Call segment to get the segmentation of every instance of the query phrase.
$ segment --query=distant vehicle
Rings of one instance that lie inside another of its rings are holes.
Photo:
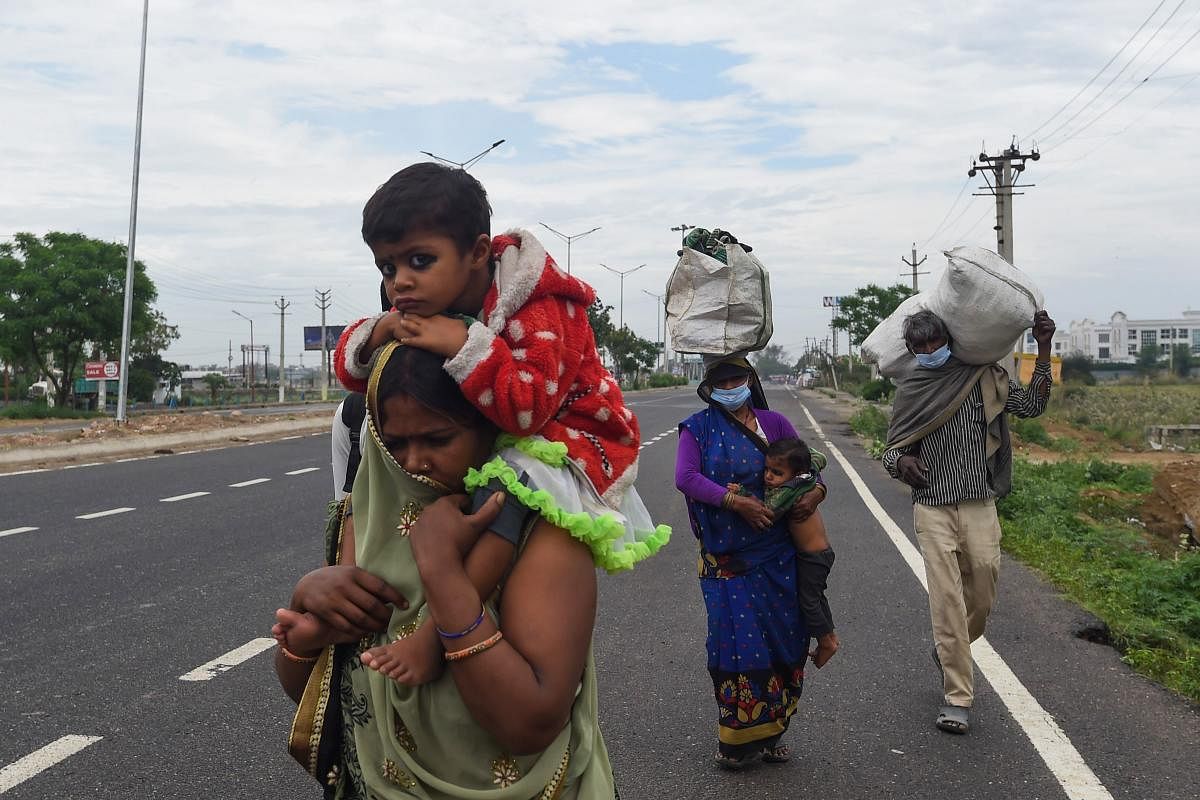
[[[28,399],[36,401],[44,400],[48,406],[54,406],[54,398],[52,390],[48,381],[43,380],[31,384],[28,389],[27,394]]]

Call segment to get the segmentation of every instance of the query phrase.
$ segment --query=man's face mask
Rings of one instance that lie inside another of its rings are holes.
[[[932,353],[914,353],[915,357],[919,365],[924,368],[935,369],[939,368],[944,365],[951,355],[951,352],[948,344],[944,344]]]

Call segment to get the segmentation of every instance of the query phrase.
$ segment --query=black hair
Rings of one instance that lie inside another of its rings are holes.
[[[783,458],[791,469],[797,474],[812,472],[812,459],[810,450],[804,441],[796,437],[785,437],[769,444],[765,452],[766,458]]]
[[[950,342],[950,336],[944,321],[930,310],[925,309],[914,313],[905,319],[903,327],[903,334],[906,345],[910,347],[914,344],[923,344],[940,339]]]
[[[412,164],[396,173],[373,194],[363,209],[362,237],[368,245],[398,241],[413,231],[428,231],[449,236],[464,254],[471,249],[480,235],[490,235],[490,220],[492,211],[484,187],[467,171],[431,162]]]
[[[393,305],[387,294],[386,285],[386,281],[381,281],[380,286],[380,291],[381,309],[383,312],[387,312],[391,310]]]
[[[401,394],[410,397],[429,409],[469,428],[490,428],[494,426],[477,408],[468,402],[460,387],[443,367],[445,359],[441,356],[416,347],[400,346],[392,352],[380,375],[377,392],[380,426],[384,425],[383,414],[384,400]]]

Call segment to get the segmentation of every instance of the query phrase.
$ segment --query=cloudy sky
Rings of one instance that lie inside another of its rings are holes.
[[[1084,317],[1106,320],[1118,308],[1134,318],[1170,316],[1200,304],[1200,226],[1195,222],[1200,200],[1200,0],[1071,3],[977,2],[812,3],[767,1],[660,3],[511,0],[501,5],[464,2],[259,2],[151,0],[137,252],[159,287],[158,306],[183,334],[168,356],[193,365],[221,362],[250,337],[235,309],[254,319],[256,340],[279,345],[274,300],[290,300],[287,350],[297,359],[301,326],[319,323],[313,290],[333,289],[332,325],[376,309],[377,274],[358,233],[362,205],[377,185],[427,150],[461,162],[500,138],[508,140],[471,170],[487,186],[495,210],[494,229],[536,227],[562,262],[566,250],[538,221],[570,234],[602,226],[572,246],[572,268],[616,309],[619,279],[598,266],[647,266],[624,280],[625,322],[648,339],[656,336],[657,300],[674,265],[679,223],[726,228],[751,244],[772,273],[776,342],[799,356],[806,338],[827,334],[822,297],[898,280],[914,241],[937,278],[947,249],[960,243],[994,247],[993,204],[966,175],[972,156],[1017,144],[1042,150],[1015,205],[1015,262],[1037,279],[1060,326]],[[44,1],[0,3],[0,235],[65,229],[120,242],[127,238],[141,15],[141,0]]]

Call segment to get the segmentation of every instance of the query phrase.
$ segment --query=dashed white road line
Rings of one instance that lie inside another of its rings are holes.
[[[209,495],[211,493],[203,490],[174,496],[160,499],[160,502],[169,503],[181,501]]]
[[[136,510],[132,507],[121,507],[112,509],[75,516],[75,519],[88,520],[115,515],[129,512]]]
[[[289,476],[293,476],[313,472],[321,470],[319,467],[310,467],[295,470],[284,473]]]
[[[65,470],[70,469],[76,469],[100,466],[105,462],[87,462],[89,463],[65,465],[61,468]]]
[[[293,435],[291,436],[282,437],[275,441],[287,441],[302,438],[301,435]]]
[[[20,471],[0,474],[0,477],[8,477],[40,473],[49,471],[45,468],[36,468]]]
[[[9,790],[100,740],[101,736],[68,735],[60,738],[0,769],[0,794]]]
[[[269,482],[271,478],[257,478],[237,483],[229,484],[229,488],[242,488],[253,485]]]
[[[1016,722],[1024,732],[1070,800],[1113,800],[1112,796],[1050,714],[1046,712],[985,638],[981,638],[972,644],[972,654],[981,671]],[[827,437],[807,407],[799,403],[811,426],[824,445],[837,460],[868,509],[876,519],[924,588],[928,592],[923,560],[918,550],[883,508],[859,474],[840,451]]]
[[[0,538],[12,535],[35,531],[39,529],[38,527],[28,526],[23,526],[0,531]]]
[[[259,637],[208,662],[180,676],[179,680],[192,682],[207,681],[224,672],[275,646],[275,639],[268,637]]]

